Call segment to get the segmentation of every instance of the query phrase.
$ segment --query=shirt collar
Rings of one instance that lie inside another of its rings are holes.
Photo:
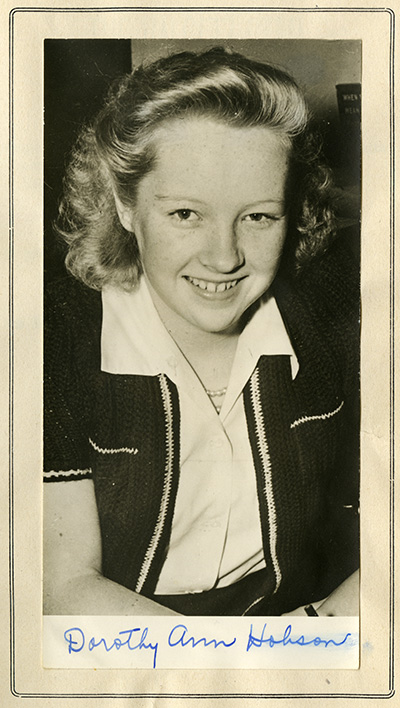
[[[137,287],[131,292],[124,291],[114,286],[108,286],[102,290],[103,315],[101,337],[101,369],[106,372],[115,374],[154,375],[165,373],[177,384],[177,366],[184,358],[176,344],[165,328],[154,305],[144,277],[142,276]],[[258,307],[240,335],[234,366],[237,372],[250,369],[250,374],[261,355],[287,355],[291,356],[292,378],[296,376],[298,369],[298,362],[275,299],[272,295],[268,294],[262,298]]]
[[[296,376],[299,368],[298,361],[285,326],[275,298],[271,293],[266,293],[260,300],[259,305],[244,329],[239,339],[238,350],[240,357],[248,355],[256,364],[260,356],[265,355],[287,355],[291,357],[292,379]]]
[[[108,286],[102,290],[102,305],[103,313],[101,337],[101,369],[109,373],[143,375],[153,376],[161,373],[165,373],[175,379],[174,373],[180,351],[164,326],[153,303],[145,278],[141,277],[137,287],[132,291],[128,292],[114,286]]]

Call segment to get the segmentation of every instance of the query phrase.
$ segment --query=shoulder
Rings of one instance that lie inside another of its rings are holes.
[[[102,314],[101,293],[89,288],[68,275],[51,283],[45,290],[44,307],[44,333],[46,354],[53,353],[52,359],[65,360],[72,348],[77,352],[81,352],[83,358],[97,353],[99,346]]]
[[[45,305],[46,311],[50,313],[55,312],[60,315],[63,314],[67,317],[79,317],[79,312],[82,317],[90,313],[94,313],[101,308],[101,296],[100,292],[92,289],[81,283],[71,276],[67,276],[56,280],[49,284],[45,290]]]
[[[348,321],[350,325],[358,322],[359,314],[360,288],[359,268],[356,259],[351,250],[344,241],[339,238],[332,245],[329,250],[306,266],[298,275],[289,277],[284,274],[277,278],[275,286],[276,295],[283,309],[289,314],[293,311],[304,309],[316,318],[326,323],[337,321],[343,324]]]
[[[293,343],[299,352],[309,356],[316,350],[325,349],[337,363],[338,367],[343,371],[343,367],[354,372],[358,371],[360,314],[359,266],[351,251],[341,239],[337,240],[327,252],[309,264],[300,274],[292,277],[281,275],[277,278],[274,288],[279,307]]]
[[[326,253],[311,263],[298,277],[297,289],[303,291],[307,295],[311,296],[318,294],[318,299],[324,307],[331,303],[333,308],[337,306],[349,308],[355,307],[359,300],[359,268],[354,254],[343,239],[338,238]]]

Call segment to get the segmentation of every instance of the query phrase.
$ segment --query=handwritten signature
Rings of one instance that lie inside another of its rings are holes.
[[[327,647],[331,645],[336,647],[343,646],[348,640],[352,633],[347,633],[342,640],[336,642],[333,638],[326,639],[316,636],[308,640],[302,635],[295,639],[291,637],[292,627],[290,624],[287,626],[281,639],[277,639],[271,634],[269,637],[265,636],[267,631],[267,626],[265,622],[260,637],[253,636],[253,625],[251,625],[247,645],[246,651],[249,651],[253,646],[259,648],[266,645],[272,648],[277,645],[287,646],[290,645],[297,645],[302,647],[311,645],[318,646]]]
[[[98,638],[92,637],[87,641],[83,630],[79,627],[74,627],[64,631],[64,638],[67,644],[68,653],[79,653],[86,647],[90,652],[96,649],[101,649],[108,653],[113,650],[118,651],[124,648],[130,651],[152,650],[153,654],[153,668],[157,668],[157,658],[159,647],[159,641],[152,642],[148,639],[149,629],[137,627],[121,630],[116,637],[107,641],[105,637]],[[336,647],[343,646],[349,639],[352,633],[347,633],[341,640],[337,641],[332,638],[324,639],[318,636],[307,639],[302,635],[296,638],[292,638],[292,626],[288,624],[281,638],[276,638],[271,633],[268,637],[267,625],[265,622],[260,633],[254,630],[251,623],[247,644],[246,651],[255,648],[296,645],[300,647],[312,646],[320,646],[325,648],[329,646]],[[196,639],[185,624],[176,624],[169,633],[167,642],[169,647],[173,648],[178,647],[193,649],[199,646],[216,649],[228,649],[237,643],[237,638],[223,639],[201,637]]]
[[[141,628],[136,627],[131,629],[122,630],[118,633],[118,637],[114,638],[109,645],[103,636],[97,642],[93,636],[89,641],[87,647],[90,652],[99,647],[103,648],[107,653],[114,649],[118,651],[125,646],[130,651],[151,649],[153,652],[153,668],[156,668],[158,646],[158,642],[153,644],[145,642],[148,632],[148,628],[143,629],[140,638],[138,642],[134,642],[134,632],[141,632]],[[74,652],[78,653],[82,651],[86,643],[85,635],[81,628],[75,627],[64,631],[64,638],[68,645],[68,650],[69,654]]]
[[[222,646],[226,648],[233,646],[236,642],[236,637],[229,641],[212,639],[208,640],[203,637],[197,640],[193,637],[189,636],[189,630],[185,625],[179,624],[174,627],[169,634],[168,641],[169,646],[174,647],[181,645],[183,647],[189,647],[193,648],[201,644],[205,647],[212,646],[215,648]]]

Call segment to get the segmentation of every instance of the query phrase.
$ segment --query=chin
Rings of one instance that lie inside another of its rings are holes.
[[[234,322],[228,322],[211,324],[197,325],[201,330],[210,334],[234,334],[238,331],[239,327],[239,322],[235,320]]]

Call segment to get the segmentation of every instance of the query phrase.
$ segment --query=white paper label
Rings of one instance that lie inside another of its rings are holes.
[[[359,664],[359,617],[253,617],[249,618],[227,617],[163,617],[44,616],[43,621],[43,667],[48,668],[122,668],[151,668],[160,669],[183,668],[293,668],[300,669],[340,668],[357,669]]]

